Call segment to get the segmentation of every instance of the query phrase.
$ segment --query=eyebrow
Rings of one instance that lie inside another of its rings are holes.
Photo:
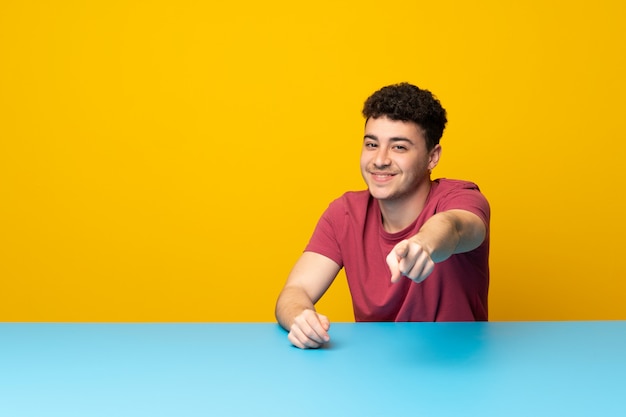
[[[392,137],[388,140],[393,143],[402,142],[407,142],[405,143],[413,144],[413,142],[409,139],[405,137]],[[364,140],[367,139],[378,141],[378,137],[374,135],[370,134],[366,134],[365,136],[364,134]]]

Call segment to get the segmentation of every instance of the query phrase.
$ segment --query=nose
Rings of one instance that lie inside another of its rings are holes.
[[[384,147],[379,147],[376,152],[376,154],[373,160],[373,162],[374,166],[378,169],[388,167],[391,163],[390,159],[389,158],[387,149],[382,148]]]

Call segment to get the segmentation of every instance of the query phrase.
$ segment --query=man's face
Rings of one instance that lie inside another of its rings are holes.
[[[362,175],[373,198],[384,201],[396,201],[408,199],[419,194],[420,190],[431,183],[429,171],[437,165],[441,149],[439,144],[429,152],[427,148],[423,129],[413,122],[395,121],[384,116],[379,118],[371,118],[366,122],[364,139],[360,163]]]

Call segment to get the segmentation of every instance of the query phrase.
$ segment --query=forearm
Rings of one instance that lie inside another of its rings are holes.
[[[339,271],[341,267],[332,260],[322,255],[311,252],[304,252],[294,266],[283,289],[279,295],[276,305],[275,313],[277,320],[281,326],[287,330],[291,330],[294,319],[306,310],[310,310],[315,311],[314,305],[328,288]]]
[[[443,212],[436,214],[427,221],[416,235],[409,239],[416,242],[426,249],[430,256],[433,262],[437,263],[445,260],[454,254],[466,252],[474,249],[482,243],[485,237],[486,231],[484,224],[475,214],[462,210],[450,210],[452,211]]]
[[[275,313],[277,321],[285,330],[289,331],[296,316],[297,316],[307,309],[315,311],[314,304],[304,289],[296,286],[287,286],[281,291],[276,304]]]

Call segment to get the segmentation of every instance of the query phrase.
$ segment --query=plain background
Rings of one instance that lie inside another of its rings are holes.
[[[391,1],[239,2],[90,0],[86,1],[1,1],[0,6],[0,319],[7,321],[273,321],[274,301],[290,269],[307,242],[317,220],[330,201],[348,190],[364,189],[358,166],[363,131],[362,104],[369,94],[386,84],[407,81],[432,91],[448,110],[449,124],[442,140],[443,156],[433,176],[466,179],[478,183],[492,205],[492,232],[490,312],[492,320],[626,319],[626,257],[623,252],[626,229],[623,206],[625,151],[626,6],[620,1]],[[318,307],[334,321],[351,321],[353,315],[343,274]]]

